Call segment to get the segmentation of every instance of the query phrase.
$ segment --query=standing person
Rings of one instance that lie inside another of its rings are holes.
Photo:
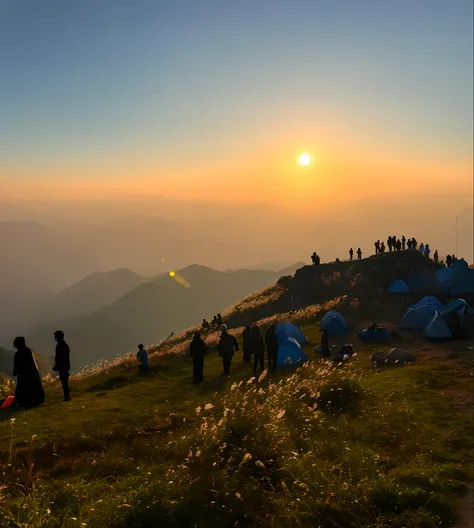
[[[192,340],[190,344],[190,355],[193,360],[193,383],[196,384],[203,381],[203,375],[204,357],[206,350],[206,346],[203,340],[202,340],[200,332],[195,332]]]
[[[321,343],[322,355],[325,357],[330,357],[329,340],[329,335],[327,330],[326,328],[322,330]]]
[[[216,319],[217,324],[219,327],[222,326],[223,322],[222,317],[220,313],[218,313]]]
[[[55,359],[55,363],[53,367],[53,371],[58,372],[63,391],[64,401],[70,401],[69,373],[70,369],[70,349],[64,338],[64,331],[58,330],[53,334],[56,341]]]
[[[242,337],[243,335],[243,360],[246,364],[251,362],[252,350],[252,338],[251,329],[250,325],[246,325],[243,332]]]
[[[377,240],[374,244],[375,250],[375,254],[378,254],[380,251],[380,241]]]
[[[413,237],[412,240],[412,249],[417,250],[418,244],[417,240]]]
[[[277,325],[273,324],[267,328],[265,335],[265,342],[267,350],[268,358],[268,368],[270,372],[274,373],[276,370],[278,354],[278,342],[275,331]]]
[[[427,258],[431,257],[430,256],[430,251],[431,251],[428,243],[427,245],[426,243],[424,251],[424,256]]]
[[[402,247],[401,249],[404,250],[406,249],[406,238],[403,234],[401,241]]]
[[[448,254],[446,257],[446,263],[447,267],[451,267],[452,262],[452,258],[451,255]]]
[[[402,244],[399,238],[396,243],[396,248],[397,252],[401,251],[402,247]]]
[[[407,241],[407,246],[408,250],[411,250],[412,248],[412,241],[413,240],[409,239]]]
[[[424,254],[424,244],[422,243],[420,243],[419,248],[419,252],[422,254]]]
[[[386,248],[384,243],[382,241],[380,248],[380,253],[383,255],[385,252]]]
[[[217,327],[217,316],[214,316],[212,322],[212,328],[216,329]]]
[[[230,376],[230,368],[232,359],[234,352],[239,350],[238,344],[234,336],[233,336],[228,333],[227,327],[224,323],[221,327],[221,334],[218,346],[219,355],[222,357],[223,363],[223,376]]]
[[[387,245],[389,249],[389,252],[393,251],[392,250],[392,241],[391,237],[388,237],[387,241]]]
[[[139,365],[139,371],[142,372],[148,372],[149,368],[149,358],[147,350],[144,348],[143,344],[139,344],[138,347],[138,351],[136,355]]]
[[[210,329],[209,328],[210,326],[208,321],[204,318],[201,325],[201,329],[202,331],[206,331]]]
[[[315,265],[316,265],[316,252],[312,252],[314,253],[311,255],[312,264]]]
[[[349,251],[350,261],[354,260],[353,259],[353,254],[354,252],[352,248],[351,247]]]
[[[439,262],[439,257],[438,250],[436,249],[433,256],[434,261],[437,265]]]
[[[362,258],[362,252],[360,248],[358,248],[357,252],[359,262]]]
[[[255,324],[251,330],[252,334],[252,346],[254,354],[254,364],[253,371],[256,375],[258,366],[259,364],[262,372],[265,370],[264,364],[264,358],[265,350],[264,341],[261,335],[259,327]]]
[[[16,337],[13,344],[17,351],[14,356],[14,360],[13,377],[17,376],[16,388],[14,398],[14,405],[24,407],[34,407],[43,404],[45,399],[45,394],[42,386],[41,379],[35,359],[32,350],[26,346],[25,337]]]

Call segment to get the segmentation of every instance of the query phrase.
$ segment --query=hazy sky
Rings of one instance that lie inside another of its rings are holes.
[[[0,196],[15,199],[98,196],[132,193],[230,200],[254,200],[293,205],[335,199],[350,200],[354,193],[443,193],[472,194],[473,116],[473,0],[166,0],[0,0]],[[309,167],[298,166],[295,159],[303,150],[311,153],[314,161]]]

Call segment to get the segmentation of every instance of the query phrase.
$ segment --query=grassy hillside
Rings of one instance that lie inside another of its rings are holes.
[[[47,402],[42,408],[13,415],[10,410],[0,414],[0,459],[4,469],[1,479],[0,517],[6,527],[54,527],[205,526],[314,527],[449,527],[456,514],[459,498],[472,476],[472,414],[464,400],[472,389],[469,367],[473,354],[464,345],[450,351],[444,346],[430,346],[412,339],[403,344],[421,356],[417,364],[375,373],[369,365],[369,355],[379,347],[361,346],[357,358],[341,367],[315,362],[296,371],[256,380],[237,357],[231,379],[219,378],[221,363],[213,350],[206,359],[204,383],[196,387],[190,383],[191,365],[186,356],[154,356],[150,375],[138,375],[135,366],[127,363],[87,378],[73,380],[73,402],[62,403],[57,385],[47,386]],[[319,334],[313,322],[302,327],[311,341],[308,352],[319,343]]]
[[[28,336],[28,342],[38,350],[42,352],[54,349],[53,332],[60,327],[66,334],[66,338],[72,349],[72,361],[74,368],[102,359],[111,359],[127,350],[133,350],[138,343],[155,343],[172,332],[178,332],[186,328],[200,323],[204,317],[209,318],[246,295],[276,281],[280,275],[274,272],[241,270],[220,272],[206,267],[196,265],[181,270],[178,275],[184,278],[189,288],[168,275],[160,276],[154,281],[141,284],[110,305],[92,314],[63,320],[47,326]]]

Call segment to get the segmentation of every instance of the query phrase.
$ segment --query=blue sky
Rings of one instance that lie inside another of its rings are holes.
[[[348,142],[351,137],[368,145],[381,139],[394,151],[410,156],[442,156],[444,160],[467,160],[472,154],[473,60],[472,0],[337,0],[241,0],[237,1],[199,0],[0,0],[0,177],[12,178],[11,167],[64,161],[79,162],[130,152],[172,164],[180,156],[204,166],[210,157],[223,159],[236,151],[236,144],[257,146],[261,138],[283,133],[289,128],[309,129],[321,123],[338,131]]]

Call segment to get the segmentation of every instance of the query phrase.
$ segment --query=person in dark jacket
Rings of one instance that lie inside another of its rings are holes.
[[[252,347],[254,355],[254,364],[253,371],[255,375],[257,372],[258,366],[259,364],[262,372],[265,370],[264,363],[265,347],[263,339],[258,326],[254,325],[251,330],[252,336]]]
[[[216,317],[216,320],[217,324],[219,327],[222,326],[223,322],[222,317],[220,313],[218,313]]]
[[[362,252],[360,248],[358,248],[357,252],[359,262],[362,258]]]
[[[206,350],[206,346],[204,342],[201,338],[200,332],[195,332],[192,340],[190,344],[190,355],[193,360],[193,383],[198,383],[203,381],[203,375],[204,357]]]
[[[250,325],[246,325],[243,332],[242,337],[243,335],[243,361],[246,363],[250,363],[252,354],[252,338],[251,329]]]
[[[406,249],[406,238],[403,234],[401,241],[402,246],[401,249],[404,250]]]
[[[322,333],[321,340],[321,344],[322,354],[325,358],[330,356],[329,341],[329,335],[327,329],[325,328]]]
[[[350,248],[349,252],[350,260],[351,262],[353,259],[353,255],[354,253],[353,248]]]
[[[275,331],[277,325],[273,324],[267,328],[265,335],[265,344],[267,349],[268,359],[268,367],[269,371],[273,373],[276,371],[278,352],[278,343]]]
[[[452,261],[453,260],[451,256],[451,255],[448,254],[446,257],[446,263],[447,267],[451,267]]]
[[[64,401],[70,401],[69,375],[70,367],[70,350],[68,345],[64,339],[64,331],[59,330],[54,333],[54,337],[56,341],[55,363],[53,367],[53,371],[58,372],[62,386],[64,397]]]
[[[439,262],[439,256],[437,248],[434,253],[434,254],[433,258],[435,263],[438,264]]]
[[[16,337],[13,344],[17,351],[14,356],[14,361],[13,376],[17,377],[16,388],[14,398],[14,405],[22,407],[31,407],[38,406],[44,403],[45,399],[45,394],[42,386],[41,379],[35,359],[32,350],[26,346],[25,337]]]
[[[230,375],[230,367],[232,359],[234,352],[239,350],[238,344],[234,336],[230,335],[227,330],[227,327],[224,323],[221,327],[221,334],[218,346],[219,355],[223,358],[223,375],[227,376]]]

